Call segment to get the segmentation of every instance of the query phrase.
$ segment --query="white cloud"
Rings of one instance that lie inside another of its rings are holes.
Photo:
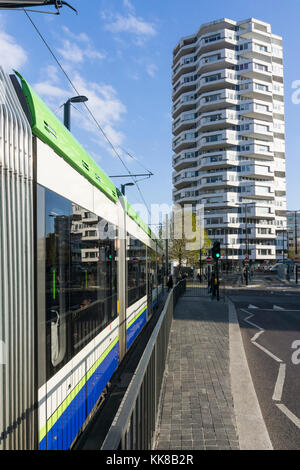
[[[27,54],[25,50],[15,41],[14,37],[6,33],[4,30],[3,20],[0,16],[0,49],[1,53],[0,58],[0,64],[6,71],[11,72],[11,69],[18,69],[22,67],[27,61]]]
[[[87,105],[102,128],[113,144],[117,148],[124,140],[124,136],[122,132],[117,129],[116,125],[121,121],[123,116],[127,111],[125,106],[118,97],[116,90],[110,85],[89,81],[73,69],[72,74],[72,81],[79,94],[87,96],[88,100]],[[59,77],[54,67],[50,66],[44,69],[40,82],[34,85],[35,90],[41,95],[52,109],[56,109],[64,103],[67,99],[76,94],[72,88],[65,89],[60,86]],[[111,148],[94,121],[82,104],[75,105],[76,109],[72,110],[72,122],[76,123],[80,128],[84,129],[93,135],[92,140],[100,146],[105,148],[111,153]]]
[[[65,26],[63,26],[63,30],[70,39],[66,38],[62,39],[62,47],[57,49],[58,51],[64,59],[70,62],[78,63],[82,63],[87,58],[93,60],[100,60],[105,59],[106,55],[96,50],[93,45],[92,42],[86,33],[81,33],[77,35],[73,33]],[[81,43],[80,45],[77,43]]]
[[[114,33],[130,33],[138,36],[139,37],[148,37],[156,35],[156,30],[153,24],[147,22],[142,19],[137,17],[130,13],[127,17],[117,14],[112,22],[106,25],[105,29]],[[102,18],[107,19],[102,16]]]
[[[154,76],[156,73],[158,69],[158,67],[154,64],[148,64],[146,68],[146,70],[149,76],[154,77]]]
[[[128,0],[123,0],[123,3],[124,7],[128,9],[133,12],[135,11],[135,9],[131,2]]]

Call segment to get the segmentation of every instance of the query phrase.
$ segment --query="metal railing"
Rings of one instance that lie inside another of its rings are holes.
[[[103,444],[100,450],[152,450],[154,442],[159,403],[167,355],[169,337],[173,314],[174,307],[180,295],[184,293],[186,285],[185,280],[182,280],[170,291],[164,308],[156,325],[126,393],[122,401],[117,414],[114,420]]]

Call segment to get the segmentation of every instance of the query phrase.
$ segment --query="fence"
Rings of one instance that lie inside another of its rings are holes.
[[[170,331],[174,308],[179,296],[185,292],[186,284],[186,280],[181,280],[168,295],[167,301],[149,341],[131,382],[125,395],[115,418],[103,444],[101,450],[151,450],[153,446],[160,395],[165,366]]]

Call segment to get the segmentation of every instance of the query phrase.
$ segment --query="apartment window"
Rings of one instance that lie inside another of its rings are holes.
[[[214,115],[208,116],[203,119],[203,121],[207,123],[208,122],[214,122],[220,120],[222,120],[222,114],[218,114]]]
[[[207,142],[205,143],[212,142],[221,141],[222,139],[222,134],[217,135],[209,136],[208,136],[202,139],[202,142]]]
[[[257,90],[264,91],[268,91],[268,86],[266,85],[261,84],[257,83],[255,83],[255,89]]]
[[[262,64],[254,63],[254,66],[256,70],[264,71],[268,71],[268,67],[267,66]]]
[[[257,104],[256,102],[255,106],[255,110],[257,111],[268,112],[269,110],[269,106],[265,105]]]
[[[243,103],[245,104],[241,104],[239,108],[240,110],[241,111],[245,110],[249,110],[249,103]]]
[[[221,98],[221,94],[215,94],[217,95],[213,95],[207,96],[205,98],[205,102],[211,102],[219,100]]]
[[[207,43],[213,42],[221,39],[221,35],[220,34],[221,33],[217,34],[204,38],[204,42]]]
[[[216,74],[205,77],[205,82],[210,82],[218,80],[222,79],[221,78],[221,73],[217,73],[219,74]]]
[[[242,65],[238,66],[238,70],[245,70],[249,68],[249,63],[244,63],[246,64],[240,64]]]
[[[262,125],[260,124],[256,124],[255,126],[257,131],[259,131],[263,133],[268,132],[269,132],[269,126]]]
[[[214,54],[216,55],[209,56],[204,58],[203,61],[204,63],[208,63],[216,61],[221,59],[221,54]]]
[[[263,52],[268,52],[268,51],[267,47],[256,43],[254,43],[256,49]]]

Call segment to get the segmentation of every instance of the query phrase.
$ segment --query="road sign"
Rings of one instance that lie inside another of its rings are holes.
[[[249,258],[247,257],[245,257],[244,260],[245,263],[248,263],[249,262]]]
[[[295,263],[299,262],[299,258],[294,258],[294,262],[297,262]]]
[[[206,261],[207,263],[211,263],[212,261],[212,257],[208,256],[207,258],[206,256]]]

